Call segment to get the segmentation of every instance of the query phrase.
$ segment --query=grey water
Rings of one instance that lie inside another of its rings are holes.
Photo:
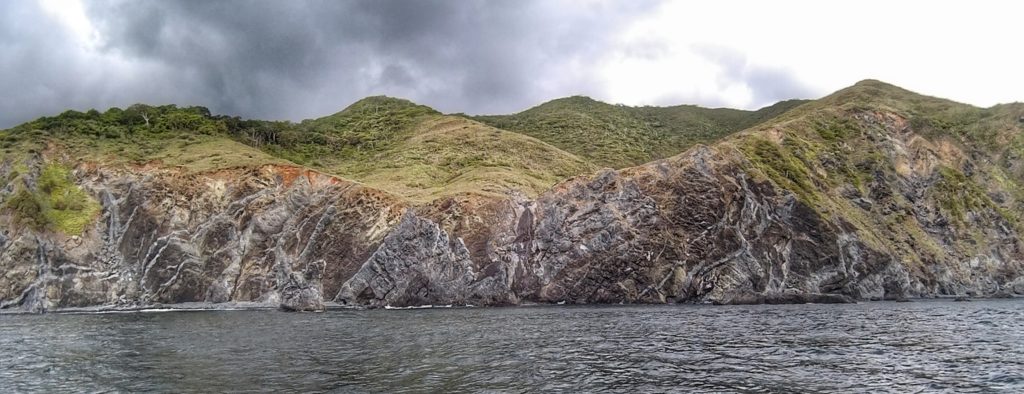
[[[93,314],[0,315],[0,392],[220,392],[224,391],[375,392],[803,392],[1024,392],[1024,301],[1019,299],[966,302],[934,301],[907,303],[880,302],[840,305],[703,306],[699,305],[481,308],[412,310],[348,310],[314,314],[297,314],[272,311],[225,311]]]

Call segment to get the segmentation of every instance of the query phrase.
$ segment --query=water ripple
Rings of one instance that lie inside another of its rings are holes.
[[[3,391],[65,392],[70,391],[251,392],[255,391],[442,392],[540,392],[558,391],[647,392],[686,391],[743,392],[914,392],[929,391],[978,392],[1024,392],[1024,303],[1017,299],[971,302],[868,303],[849,305],[550,307],[330,312],[323,314],[291,314],[263,311],[239,311],[82,315],[0,316],[0,380]]]

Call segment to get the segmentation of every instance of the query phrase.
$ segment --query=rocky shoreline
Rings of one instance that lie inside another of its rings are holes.
[[[220,303],[190,302],[177,304],[160,304],[127,306],[109,305],[58,308],[44,311],[48,314],[85,314],[132,313],[197,312],[236,311],[271,311],[313,313],[360,310],[372,310],[376,309],[397,311],[431,309],[478,308],[474,305],[429,305],[394,307],[390,306],[379,307],[351,306],[333,302],[326,302],[323,309],[298,311],[293,309],[283,308],[279,305],[254,302],[238,302]],[[530,308],[561,307],[641,306],[660,305],[668,306],[709,305],[722,307],[731,306],[776,305],[850,304],[895,302],[899,303],[916,302],[959,302],[982,301],[1008,301],[1024,299],[1022,296],[982,297],[939,296],[926,298],[907,298],[891,300],[856,300],[845,298],[795,296],[778,299],[763,298],[750,301],[744,300],[729,304],[708,302],[704,303],[655,304],[589,304],[527,303],[516,305],[490,307]],[[40,313],[21,309],[0,309],[0,315],[29,315]]]
[[[276,167],[195,177],[177,177],[173,172],[138,175],[101,169],[80,169],[83,186],[103,198],[103,217],[84,237],[67,238],[47,233],[8,232],[1,237],[0,265],[10,273],[21,272],[22,281],[4,282],[3,307],[38,311],[116,303],[259,302],[296,310],[319,310],[325,302],[368,307],[434,305],[513,305],[523,303],[643,303],[710,302],[714,303],[837,302],[875,298],[895,299],[924,296],[1021,294],[1024,286],[1020,271],[999,268],[958,277],[950,266],[934,263],[931,273],[910,271],[891,254],[875,249],[841,218],[823,216],[766,182],[751,179],[733,157],[703,146],[679,158],[625,171],[609,171],[565,182],[536,199],[453,199],[430,206],[412,207],[374,190],[313,172],[293,176],[295,169]],[[992,255],[1014,256],[1019,250],[1003,250]]]
[[[74,183],[98,201],[97,216],[80,236],[26,227],[5,211],[0,217],[0,310],[47,311],[110,305],[258,303],[295,311],[323,310],[333,305],[374,308],[434,305],[508,306],[525,304],[824,303],[937,297],[1002,297],[1024,295],[1024,247],[1014,210],[1016,190],[1004,171],[983,153],[925,133],[929,130],[894,112],[858,109],[846,111],[827,133],[849,133],[842,142],[802,159],[779,149],[809,149],[811,137],[773,127],[743,133],[713,146],[697,146],[677,156],[640,166],[573,177],[532,198],[510,190],[498,195],[468,192],[419,204],[364,185],[297,166],[263,165],[198,172],[156,165],[124,168],[85,162],[74,168]],[[0,179],[12,179],[0,193],[23,187],[36,191],[44,164],[62,159],[57,147],[18,162],[0,162]],[[873,152],[869,161],[860,161],[856,152]],[[1001,174],[994,182],[984,171]]]

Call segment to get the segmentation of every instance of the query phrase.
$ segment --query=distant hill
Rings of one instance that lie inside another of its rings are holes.
[[[428,200],[441,196],[461,193],[504,194],[519,192],[533,197],[563,179],[592,170],[593,166],[582,159],[529,136],[498,129],[459,117],[442,115],[431,108],[400,99],[384,97],[371,97],[359,101],[336,114],[302,123],[285,129],[267,151],[284,158],[358,181],[417,200]]]
[[[877,80],[866,80],[821,99],[809,103],[721,141],[720,148],[735,148],[750,165],[749,172],[793,193],[824,216],[838,218],[878,250],[896,255],[924,277],[932,264],[939,260],[966,275],[970,270],[966,265],[972,259],[1003,259],[992,256],[1019,253],[1023,250],[1017,240],[1006,241],[1009,234],[1024,232],[1024,121],[1024,104],[1019,103],[980,108],[943,99],[922,95]],[[1019,264],[1020,260],[1010,259],[1005,262]]]
[[[597,165],[615,168],[622,168],[675,155],[698,143],[710,143],[724,136],[772,118],[807,102],[806,100],[788,100],[754,111],[721,108],[713,109],[690,105],[663,107],[633,107],[604,103],[581,95],[553,100],[514,115],[475,116],[471,118],[492,126],[529,135],[592,161]]]
[[[125,109],[69,111],[0,132],[0,308],[33,311],[102,305],[115,308],[186,302],[272,302],[287,310],[323,310],[329,301],[351,306],[508,305],[527,303],[814,303],[921,297],[1014,297],[1024,293],[1024,103],[981,108],[916,93],[869,79],[816,101],[787,101],[755,112],[690,106],[633,108],[606,104],[582,97],[561,98],[515,115],[480,117],[446,115],[406,100],[370,96],[333,115],[298,123],[249,120],[213,115],[203,107],[133,105]]]
[[[0,133],[6,155],[19,155],[45,149],[49,143],[59,147],[73,157],[114,165],[155,163],[201,171],[279,163],[293,163],[361,182],[416,201],[427,201],[443,196],[464,193],[491,195],[521,194],[535,196],[561,180],[590,171],[595,167],[582,159],[529,136],[497,129],[465,118],[443,115],[431,108],[400,99],[380,96],[363,99],[335,114],[299,123],[248,120],[212,115],[203,107],[191,107],[135,105],[126,110],[115,108],[102,113],[69,111],[53,117],[44,117]]]

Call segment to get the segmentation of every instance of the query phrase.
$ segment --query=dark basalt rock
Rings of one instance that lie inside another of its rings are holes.
[[[175,169],[155,169],[139,173],[120,169],[85,167],[76,170],[77,182],[102,205],[102,214],[83,235],[72,237],[47,231],[31,231],[0,215],[0,307],[44,311],[59,307],[194,302],[258,302],[296,311],[322,311],[326,300],[363,307],[431,305],[512,305],[520,303],[641,303],[704,302],[731,304],[852,302],[863,299],[905,300],[910,297],[963,294],[979,296],[1024,294],[1024,250],[1015,225],[994,209],[976,209],[953,218],[934,192],[943,178],[935,171],[934,146],[913,147],[922,143],[898,117],[869,112],[853,117],[875,134],[878,150],[905,166],[900,176],[879,173],[861,189],[837,181],[807,182],[823,189],[839,184],[835,193],[801,197],[766,178],[734,146],[698,147],[673,158],[625,170],[606,170],[568,180],[535,198],[467,195],[418,206],[361,185],[296,167],[272,166],[187,175]],[[42,158],[26,164],[37,174]],[[830,155],[831,167],[842,167]]]
[[[326,310],[322,295],[322,287],[320,283],[325,265],[324,260],[319,260],[308,264],[300,276],[293,272],[286,274],[285,278],[281,280],[282,286],[280,291],[281,295],[280,308],[286,311],[309,311],[318,312]]]
[[[346,305],[364,305],[370,307],[443,304],[465,304],[472,295],[472,283],[476,275],[468,251],[460,239],[453,240],[435,223],[418,217],[408,210],[400,223],[384,240],[377,250],[354,276],[343,284],[335,300]]]
[[[720,305],[745,305],[768,304],[806,304],[810,303],[821,304],[829,304],[856,303],[856,300],[848,296],[837,294],[807,294],[799,293],[797,294],[749,295],[739,295],[723,300],[714,302]]]

